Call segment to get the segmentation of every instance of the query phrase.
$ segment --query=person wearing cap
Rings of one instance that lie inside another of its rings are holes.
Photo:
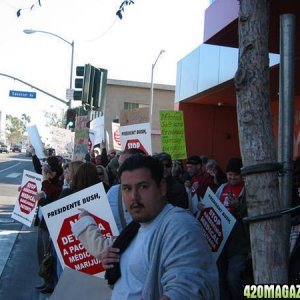
[[[202,165],[202,161],[200,157],[196,155],[189,157],[186,162],[186,170],[190,178],[189,184],[190,202],[190,209],[192,213],[196,213],[198,204],[204,196],[206,191],[208,187],[212,188],[214,183],[213,182],[213,177],[205,171],[203,171]],[[194,204],[196,201],[196,205]]]
[[[217,263],[218,265],[219,273],[220,295],[222,295],[222,299],[234,300],[243,298],[243,286],[245,283],[247,261],[249,263],[250,251],[250,240],[249,229],[247,225],[243,223],[242,219],[247,215],[247,211],[244,182],[241,174],[242,162],[241,158],[230,158],[227,164],[226,169],[227,183],[222,184],[216,192],[216,195],[232,215],[236,218],[236,222],[228,238]]]
[[[166,180],[167,184],[167,192],[166,197],[168,202],[175,206],[181,207],[187,210],[189,202],[188,199],[188,195],[185,188],[183,184],[173,177],[171,172],[172,170],[172,160],[171,156],[167,153],[163,152],[160,153],[155,155],[154,158],[157,158],[162,164],[164,168],[164,173],[163,175]]]

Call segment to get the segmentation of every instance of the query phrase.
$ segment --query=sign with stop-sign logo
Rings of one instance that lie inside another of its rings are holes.
[[[126,144],[125,149],[126,150],[134,148],[142,150],[147,156],[148,154],[148,152],[147,151],[139,140],[140,139],[130,139],[132,140],[127,140]]]
[[[60,250],[65,265],[75,270],[80,271],[92,275],[100,273],[104,271],[101,261],[91,255],[75,237],[72,233],[71,224],[76,222],[78,219],[78,214],[69,217],[64,220],[60,231],[57,240],[57,244]],[[97,224],[102,235],[106,237],[111,237],[113,236],[111,228],[109,223],[103,219],[91,214]]]
[[[140,123],[142,124],[137,124],[122,126],[120,126],[120,137],[122,150],[126,150],[128,149],[135,148],[143,150],[146,154],[151,155],[152,155],[151,138],[151,130],[150,123]]]
[[[72,231],[72,224],[78,220],[79,208],[84,209],[89,212],[97,224],[102,235],[107,238],[118,235],[118,231],[102,182],[91,187],[85,189],[42,207],[42,212],[51,236],[58,257],[63,267],[66,266],[75,270],[83,272],[87,274],[104,277],[104,270],[100,261],[91,255],[76,238]]]
[[[37,202],[34,197],[39,191],[40,193],[43,178],[42,175],[25,170],[24,169],[22,180],[20,192],[11,217],[16,220],[29,227],[32,225],[37,206]]]
[[[203,232],[206,238],[210,248],[216,260],[218,258],[232,229],[236,221],[236,220],[211,190],[212,189],[208,188],[204,197],[202,201],[201,201],[204,207],[198,215],[197,218],[202,226]]]

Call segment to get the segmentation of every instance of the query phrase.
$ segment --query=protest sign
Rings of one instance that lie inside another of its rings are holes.
[[[120,125],[121,124],[112,122],[112,132],[113,142],[113,146],[114,150],[121,150],[120,132]]]
[[[162,151],[170,154],[173,160],[179,160],[187,158],[186,150],[185,135],[184,126],[183,111],[160,111],[160,117],[161,137]]]
[[[88,128],[84,129],[75,129],[75,135],[74,146],[73,159],[71,160],[79,160],[83,161],[85,158],[85,156],[88,152],[89,131],[89,129]]]
[[[95,138],[93,146],[94,145],[101,144],[104,139],[105,141],[104,132],[104,116],[101,116],[94,119],[90,122],[90,129],[94,131],[95,133]]]
[[[84,115],[86,116],[77,116],[76,118],[75,125],[75,129],[84,129],[88,128],[87,123],[89,122],[89,118],[88,115]]]
[[[152,155],[151,138],[151,130],[150,123],[139,123],[141,124],[136,124],[124,126],[120,126],[120,138],[122,150],[127,150],[131,148],[135,148],[143,150],[147,155]]]
[[[88,151],[90,152],[93,148],[95,144],[96,132],[93,130],[89,129],[89,133],[88,146]]]
[[[51,138],[50,143],[55,150],[56,154],[62,156],[62,157],[71,159],[72,155],[72,151],[74,143],[74,133],[67,129],[62,128],[52,127],[52,134]]]
[[[208,242],[210,248],[216,260],[217,260],[236,221],[236,220],[211,190],[212,189],[208,188],[202,201],[202,202],[205,207],[199,214],[197,218],[202,226],[203,231],[206,238]]]
[[[37,193],[41,191],[43,176],[39,174],[25,170],[24,169],[22,178],[21,189],[11,217],[16,220],[29,227],[32,225],[37,205],[37,201],[33,198]]]
[[[72,232],[71,225],[78,220],[78,216],[80,212],[78,208],[82,208],[88,211],[94,219],[99,228],[99,232],[105,237],[109,237],[118,235],[117,227],[102,183],[100,183],[90,187],[42,207],[42,212],[51,236],[58,257],[63,267],[67,267],[92,275],[103,277],[104,273],[103,267],[100,261],[91,255],[76,238]]]
[[[42,143],[41,138],[39,134],[38,129],[36,125],[31,125],[33,126],[28,126],[27,129],[28,136],[32,146],[34,147],[35,151],[36,154],[39,159],[41,159],[45,158],[44,148]]]

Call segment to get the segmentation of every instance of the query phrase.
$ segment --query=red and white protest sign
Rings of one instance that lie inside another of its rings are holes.
[[[34,181],[30,180],[21,188],[18,201],[19,201],[19,204],[21,212],[28,214],[32,212],[36,205],[36,201],[34,198],[34,194],[35,196],[38,192],[36,183]]]
[[[122,126],[120,128],[120,138],[121,142],[122,150],[128,149],[135,148],[143,150],[146,154],[151,155],[152,155],[151,138],[151,134],[150,123],[140,123],[142,124],[137,124]]]
[[[84,272],[88,274],[93,275],[100,273],[104,271],[101,261],[91,255],[82,245],[79,240],[76,239],[72,232],[71,227],[72,222],[76,222],[78,218],[78,214],[77,214],[65,219],[63,223],[57,239],[57,244],[60,250],[65,265],[75,270]],[[102,219],[96,216],[91,214],[97,224],[102,235],[106,237],[112,237],[112,231],[109,223]]]
[[[140,139],[134,139],[130,140],[127,140],[125,147],[125,151],[126,150],[134,148],[139,149],[145,152],[146,155],[148,155],[148,154],[145,148],[139,140]]]
[[[216,211],[212,207],[208,207],[208,208],[203,209],[201,213],[200,212],[199,220],[202,225],[204,232],[205,237],[206,237],[212,252],[216,252],[218,251],[223,240],[223,236],[222,223],[221,219],[218,215]]]
[[[24,170],[23,174],[21,187],[18,199],[11,217],[16,220],[29,227],[31,226],[34,218],[37,202],[34,197],[41,189],[41,185],[43,177],[39,174]]]
[[[116,150],[121,150],[120,132],[120,124],[118,123],[114,123],[113,121],[112,125],[112,129],[113,143],[113,148]]]
[[[210,248],[216,260],[220,254],[231,231],[236,221],[236,220],[211,190],[212,189],[208,188],[202,201],[205,208],[200,212],[197,218],[202,226],[203,232],[208,242]]]
[[[91,255],[76,238],[72,232],[71,225],[78,220],[79,208],[82,208],[88,211],[97,223],[100,231],[105,237],[117,236],[118,232],[106,194],[102,182],[93,186],[78,192],[42,207],[42,212],[59,259],[63,267],[67,266],[75,270],[83,272],[91,275],[95,275],[100,277],[104,277],[104,270],[100,261]]]

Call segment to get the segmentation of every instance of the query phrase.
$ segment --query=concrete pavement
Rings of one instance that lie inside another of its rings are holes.
[[[9,256],[22,225],[16,222],[8,217],[11,213],[11,208],[8,207],[10,206],[0,205],[0,254],[1,252],[0,261],[0,277],[2,273]]]
[[[0,277],[2,273],[10,253],[19,232],[21,230],[22,224],[19,223],[10,218],[13,208],[13,204],[16,200],[16,196],[11,196],[13,193],[12,189],[16,189],[10,185],[3,185],[1,190],[0,203],[0,254],[1,252],[0,261]]]
[[[35,288],[40,282],[37,272],[38,268],[37,263],[37,252],[36,250],[37,228],[33,227],[30,228],[10,218],[14,205],[12,205],[16,200],[15,196],[10,196],[1,190],[1,194],[5,196],[0,196],[0,281],[0,299],[25,300],[43,300],[48,298],[50,294],[45,295],[38,292]]]

